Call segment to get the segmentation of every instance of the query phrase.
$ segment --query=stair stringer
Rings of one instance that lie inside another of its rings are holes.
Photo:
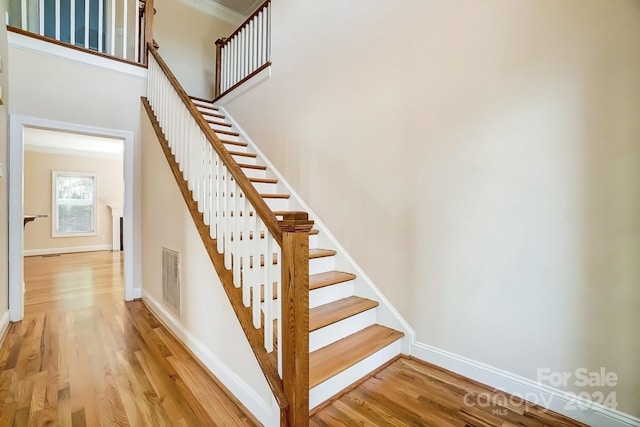
[[[370,278],[341,245],[325,224],[320,220],[318,215],[310,208],[267,157],[244,129],[240,126],[223,106],[218,106],[220,112],[226,115],[225,119],[230,122],[241,137],[257,155],[258,163],[267,166],[267,174],[272,173],[278,180],[278,187],[282,186],[290,195],[289,204],[289,210],[299,210],[307,212],[310,218],[314,220],[314,227],[320,231],[319,235],[321,247],[330,248],[337,251],[335,258],[335,267],[340,270],[352,272],[357,276],[355,280],[354,289],[355,295],[377,301],[379,305],[376,309],[376,322],[382,325],[405,333],[401,341],[400,352],[410,356],[411,344],[415,342],[415,331],[389,301]]]

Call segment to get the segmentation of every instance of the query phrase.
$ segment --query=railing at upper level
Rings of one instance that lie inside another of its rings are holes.
[[[296,426],[308,425],[309,401],[309,304],[309,268],[308,235],[313,223],[304,212],[284,213],[283,220],[279,221],[201,114],[155,49],[149,48],[148,73],[148,110],[159,128],[157,132],[170,163],[198,229],[259,363],[281,409],[281,425]]]
[[[216,40],[216,80],[214,98],[218,98],[236,87],[263,69],[270,65],[270,29],[271,15],[270,0],[266,0],[242,25],[228,37]]]
[[[129,62],[144,64],[146,60],[146,40],[152,41],[151,29],[153,14],[145,11],[153,11],[153,0],[9,0],[8,11],[8,25],[26,32],[57,41],[66,45],[95,52]]]

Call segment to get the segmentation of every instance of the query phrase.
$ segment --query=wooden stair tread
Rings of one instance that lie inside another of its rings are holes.
[[[216,112],[220,110],[217,107],[208,105],[204,105],[200,103],[194,102],[194,104],[199,111],[204,114],[209,113],[207,112],[212,111]],[[210,110],[208,111],[202,111],[204,110]]]
[[[336,375],[368,357],[383,348],[404,336],[404,333],[377,324],[368,327],[356,333],[310,353],[309,360],[310,373],[309,376],[309,386],[312,388],[330,378]]]
[[[377,307],[380,304],[376,301],[356,296],[352,296],[316,307],[310,310],[309,317],[309,331],[311,332],[321,328],[332,324],[370,309]]]
[[[204,119],[211,125],[216,125],[228,127],[232,127],[232,124],[226,122],[222,122],[217,120],[208,119]]]
[[[259,195],[264,198],[277,199],[289,199],[291,195],[287,194],[279,194],[271,193],[273,194],[268,193],[264,193]]]
[[[224,144],[234,145],[238,146],[247,147],[249,143],[245,142],[237,141],[233,141],[222,139],[219,140]]]
[[[240,134],[238,132],[225,130],[215,129],[213,129],[215,133],[218,133],[233,136],[240,136]]]
[[[250,182],[262,183],[273,184],[277,184],[278,180],[277,179],[267,178],[248,178]]]
[[[255,158],[257,157],[257,155],[256,153],[252,153],[235,151],[227,151],[232,155],[244,157]]]
[[[309,235],[317,235],[319,234],[319,230],[314,228],[310,230]]]
[[[309,259],[313,259],[318,258],[327,257],[336,255],[337,252],[333,250],[323,249],[310,249],[309,252]]]
[[[262,170],[266,170],[266,166],[262,165],[244,164],[242,164],[238,163],[238,166],[242,167],[240,168],[255,169]]]
[[[202,115],[219,119],[225,119],[226,116],[223,115],[218,113],[208,112],[204,112],[200,111]],[[206,116],[205,119],[206,120],[207,120]]]
[[[316,289],[340,283],[355,279],[357,275],[353,274],[339,271],[330,271],[311,275],[310,274],[309,280],[309,284],[310,290]]]
[[[210,100],[206,99],[196,96],[191,96],[191,95],[188,97],[194,101],[199,101],[209,103],[211,104],[213,102]]]

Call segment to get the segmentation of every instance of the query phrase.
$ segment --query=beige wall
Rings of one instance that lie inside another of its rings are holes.
[[[143,218],[142,225],[143,247],[143,296],[150,295],[157,301],[162,302],[161,260],[163,247],[180,252],[182,315],[177,321],[224,365],[245,382],[258,397],[262,399],[268,408],[271,404],[272,394],[230,304],[201,240],[145,112],[143,112],[143,155],[142,186]]]
[[[3,105],[0,106],[0,162],[3,166],[3,175],[0,179],[0,260],[8,260],[8,205],[7,201],[8,197],[7,161],[8,133],[7,107],[9,87],[8,86],[8,70],[9,62],[6,29],[5,25],[0,25],[0,57],[2,57],[2,70],[0,70],[0,86],[2,90]],[[0,261],[0,317],[4,314],[8,307],[8,263],[5,261]],[[7,0],[0,0],[0,15],[4,16],[7,9]]]
[[[39,218],[27,225],[24,232],[24,251],[35,250],[75,248],[79,247],[112,245],[112,214],[108,204],[112,204],[122,207],[124,193],[123,160],[46,153],[42,152],[24,151],[24,214],[47,214],[48,218]],[[52,174],[54,170],[61,171],[93,173],[97,175],[97,235],[93,236],[73,237],[52,237]]]
[[[140,157],[139,149],[140,127],[140,97],[146,94],[146,79],[75,62],[34,52],[10,45],[9,52],[12,63],[10,71],[10,90],[13,95],[9,113],[70,123],[116,130],[132,132],[134,137],[133,160],[134,175],[133,192],[133,225],[134,229],[133,236],[134,255],[133,266],[133,287],[140,287],[139,267],[141,263],[140,256],[139,207]]]
[[[162,56],[185,89],[190,95],[202,97],[209,99],[213,97],[215,78],[215,41],[220,38],[228,36],[235,30],[234,26],[223,20],[203,13],[176,0],[155,0],[156,15],[154,17],[154,37],[160,46],[159,51]]]
[[[640,343],[640,70],[640,3],[636,0],[482,1],[370,1],[366,6],[345,1],[306,2],[284,0],[273,2],[272,75],[268,81],[228,104],[228,108],[417,332],[418,341],[536,380],[537,368],[565,371],[605,368],[618,374],[617,397],[620,410],[640,417],[640,371],[637,365]]]

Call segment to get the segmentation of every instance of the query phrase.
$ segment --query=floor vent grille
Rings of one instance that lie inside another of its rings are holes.
[[[181,312],[180,271],[180,258],[178,252],[163,247],[162,258],[162,276],[163,298],[164,303],[180,316]]]

